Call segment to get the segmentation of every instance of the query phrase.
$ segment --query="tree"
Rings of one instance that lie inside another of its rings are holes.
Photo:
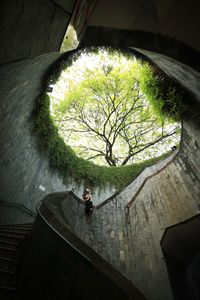
[[[59,129],[60,134],[64,137],[65,141],[73,147],[78,154],[89,160],[93,160],[101,163],[103,158],[106,163],[111,166],[126,165],[134,162],[143,152],[143,159],[159,155],[159,147],[162,147],[164,141],[173,145],[180,128],[180,124],[171,124],[167,118],[160,118],[154,114],[152,109],[142,93],[140,89],[139,80],[139,73],[140,67],[138,63],[132,60],[122,65],[120,56],[115,54],[114,59],[115,63],[106,60],[104,56],[100,63],[92,70],[89,68],[85,68],[84,75],[79,82],[70,82],[64,101],[54,106],[54,119]],[[152,149],[149,156],[148,149]]]

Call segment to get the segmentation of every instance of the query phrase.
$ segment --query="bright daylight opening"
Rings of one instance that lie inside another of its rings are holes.
[[[152,104],[149,97],[151,86],[145,86],[144,80],[147,73],[151,80],[157,80],[151,68],[148,64],[136,59],[133,55],[124,54],[119,51],[102,48],[92,52],[82,51],[79,56],[72,65],[63,70],[59,79],[53,87],[53,91],[49,95],[51,102],[51,115],[58,129],[66,144],[71,146],[77,155],[87,160],[90,160],[100,165],[119,166],[141,162],[148,159],[160,156],[165,153],[170,152],[178,147],[180,140],[180,134],[181,126],[180,122],[175,122],[170,116],[169,110],[163,114],[158,112]],[[168,97],[175,94],[174,89],[169,89]],[[165,103],[160,98],[160,104]]]
[[[61,45],[60,52],[65,52],[76,49],[78,46],[79,42],[77,36],[76,31],[72,25],[70,23],[69,25],[66,32],[65,36]]]

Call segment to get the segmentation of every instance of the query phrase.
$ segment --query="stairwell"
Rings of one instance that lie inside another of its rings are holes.
[[[11,299],[17,299],[18,295],[17,294],[16,283],[17,277],[16,279],[16,274],[17,260],[20,247],[25,239],[29,234],[32,228],[32,224],[14,224],[8,225],[0,226],[0,299],[10,300]]]
[[[17,276],[18,280],[17,285],[20,295],[20,300],[44,299],[53,300],[61,299],[104,300],[143,300],[147,299],[143,295],[133,284],[111,265],[107,262],[90,247],[73,233],[68,226],[59,222],[51,212],[46,205],[42,205],[42,208],[38,206],[38,213],[34,222],[32,232],[25,242],[20,253],[20,258],[19,268],[17,268]],[[56,193],[58,195],[63,193]]]

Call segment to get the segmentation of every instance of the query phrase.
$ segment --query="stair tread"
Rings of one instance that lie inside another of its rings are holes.
[[[0,289],[7,290],[16,291],[16,288],[9,286],[4,286],[0,285]]]
[[[3,232],[9,233],[13,233],[11,232],[16,233],[20,233],[25,234],[29,233],[30,230],[15,229],[7,229],[9,228],[4,229],[0,228],[0,234],[1,232],[5,233]]]
[[[4,233],[0,233],[0,238],[1,236],[8,237],[12,237],[10,238],[14,237],[12,238],[24,239],[25,234],[15,233],[16,234]]]
[[[0,226],[0,295],[8,295],[11,293],[9,297],[15,297],[16,287],[16,253],[17,248],[26,238],[29,234],[32,229],[32,224],[26,223],[28,224],[19,224],[15,225],[15,224]]]
[[[0,228],[18,228],[16,229],[21,228],[28,228],[28,229],[32,227],[34,225],[31,223],[29,224],[9,224],[11,225],[8,224],[4,225],[0,225]]]
[[[0,249],[2,249],[10,251],[16,251],[16,248],[7,247],[0,245]]]
[[[10,262],[14,262],[15,261],[11,258],[7,258],[7,257],[0,256],[0,260],[2,260]]]
[[[11,275],[15,274],[15,272],[10,270],[2,269],[0,267],[0,272],[9,274],[13,274]]]
[[[7,241],[9,240],[4,240],[0,239],[0,243],[3,243],[11,245],[16,245],[16,246],[20,244],[18,242],[10,241],[11,240]]]

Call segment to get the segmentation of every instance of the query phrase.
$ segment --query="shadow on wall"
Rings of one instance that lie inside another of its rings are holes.
[[[139,31],[135,31],[123,29],[110,28],[106,27],[93,26],[89,26],[86,30],[80,43],[80,46],[103,46],[126,47],[135,47],[143,49],[157,52],[173,58],[187,65],[192,67],[200,72],[200,64],[199,59],[200,53],[192,48],[181,42],[173,38],[149,32]]]
[[[197,215],[185,221],[170,227],[166,229],[161,241],[161,245],[163,250],[167,266],[168,272],[172,287],[175,299],[178,300],[200,300],[200,230],[199,232],[200,224],[200,214]]]

